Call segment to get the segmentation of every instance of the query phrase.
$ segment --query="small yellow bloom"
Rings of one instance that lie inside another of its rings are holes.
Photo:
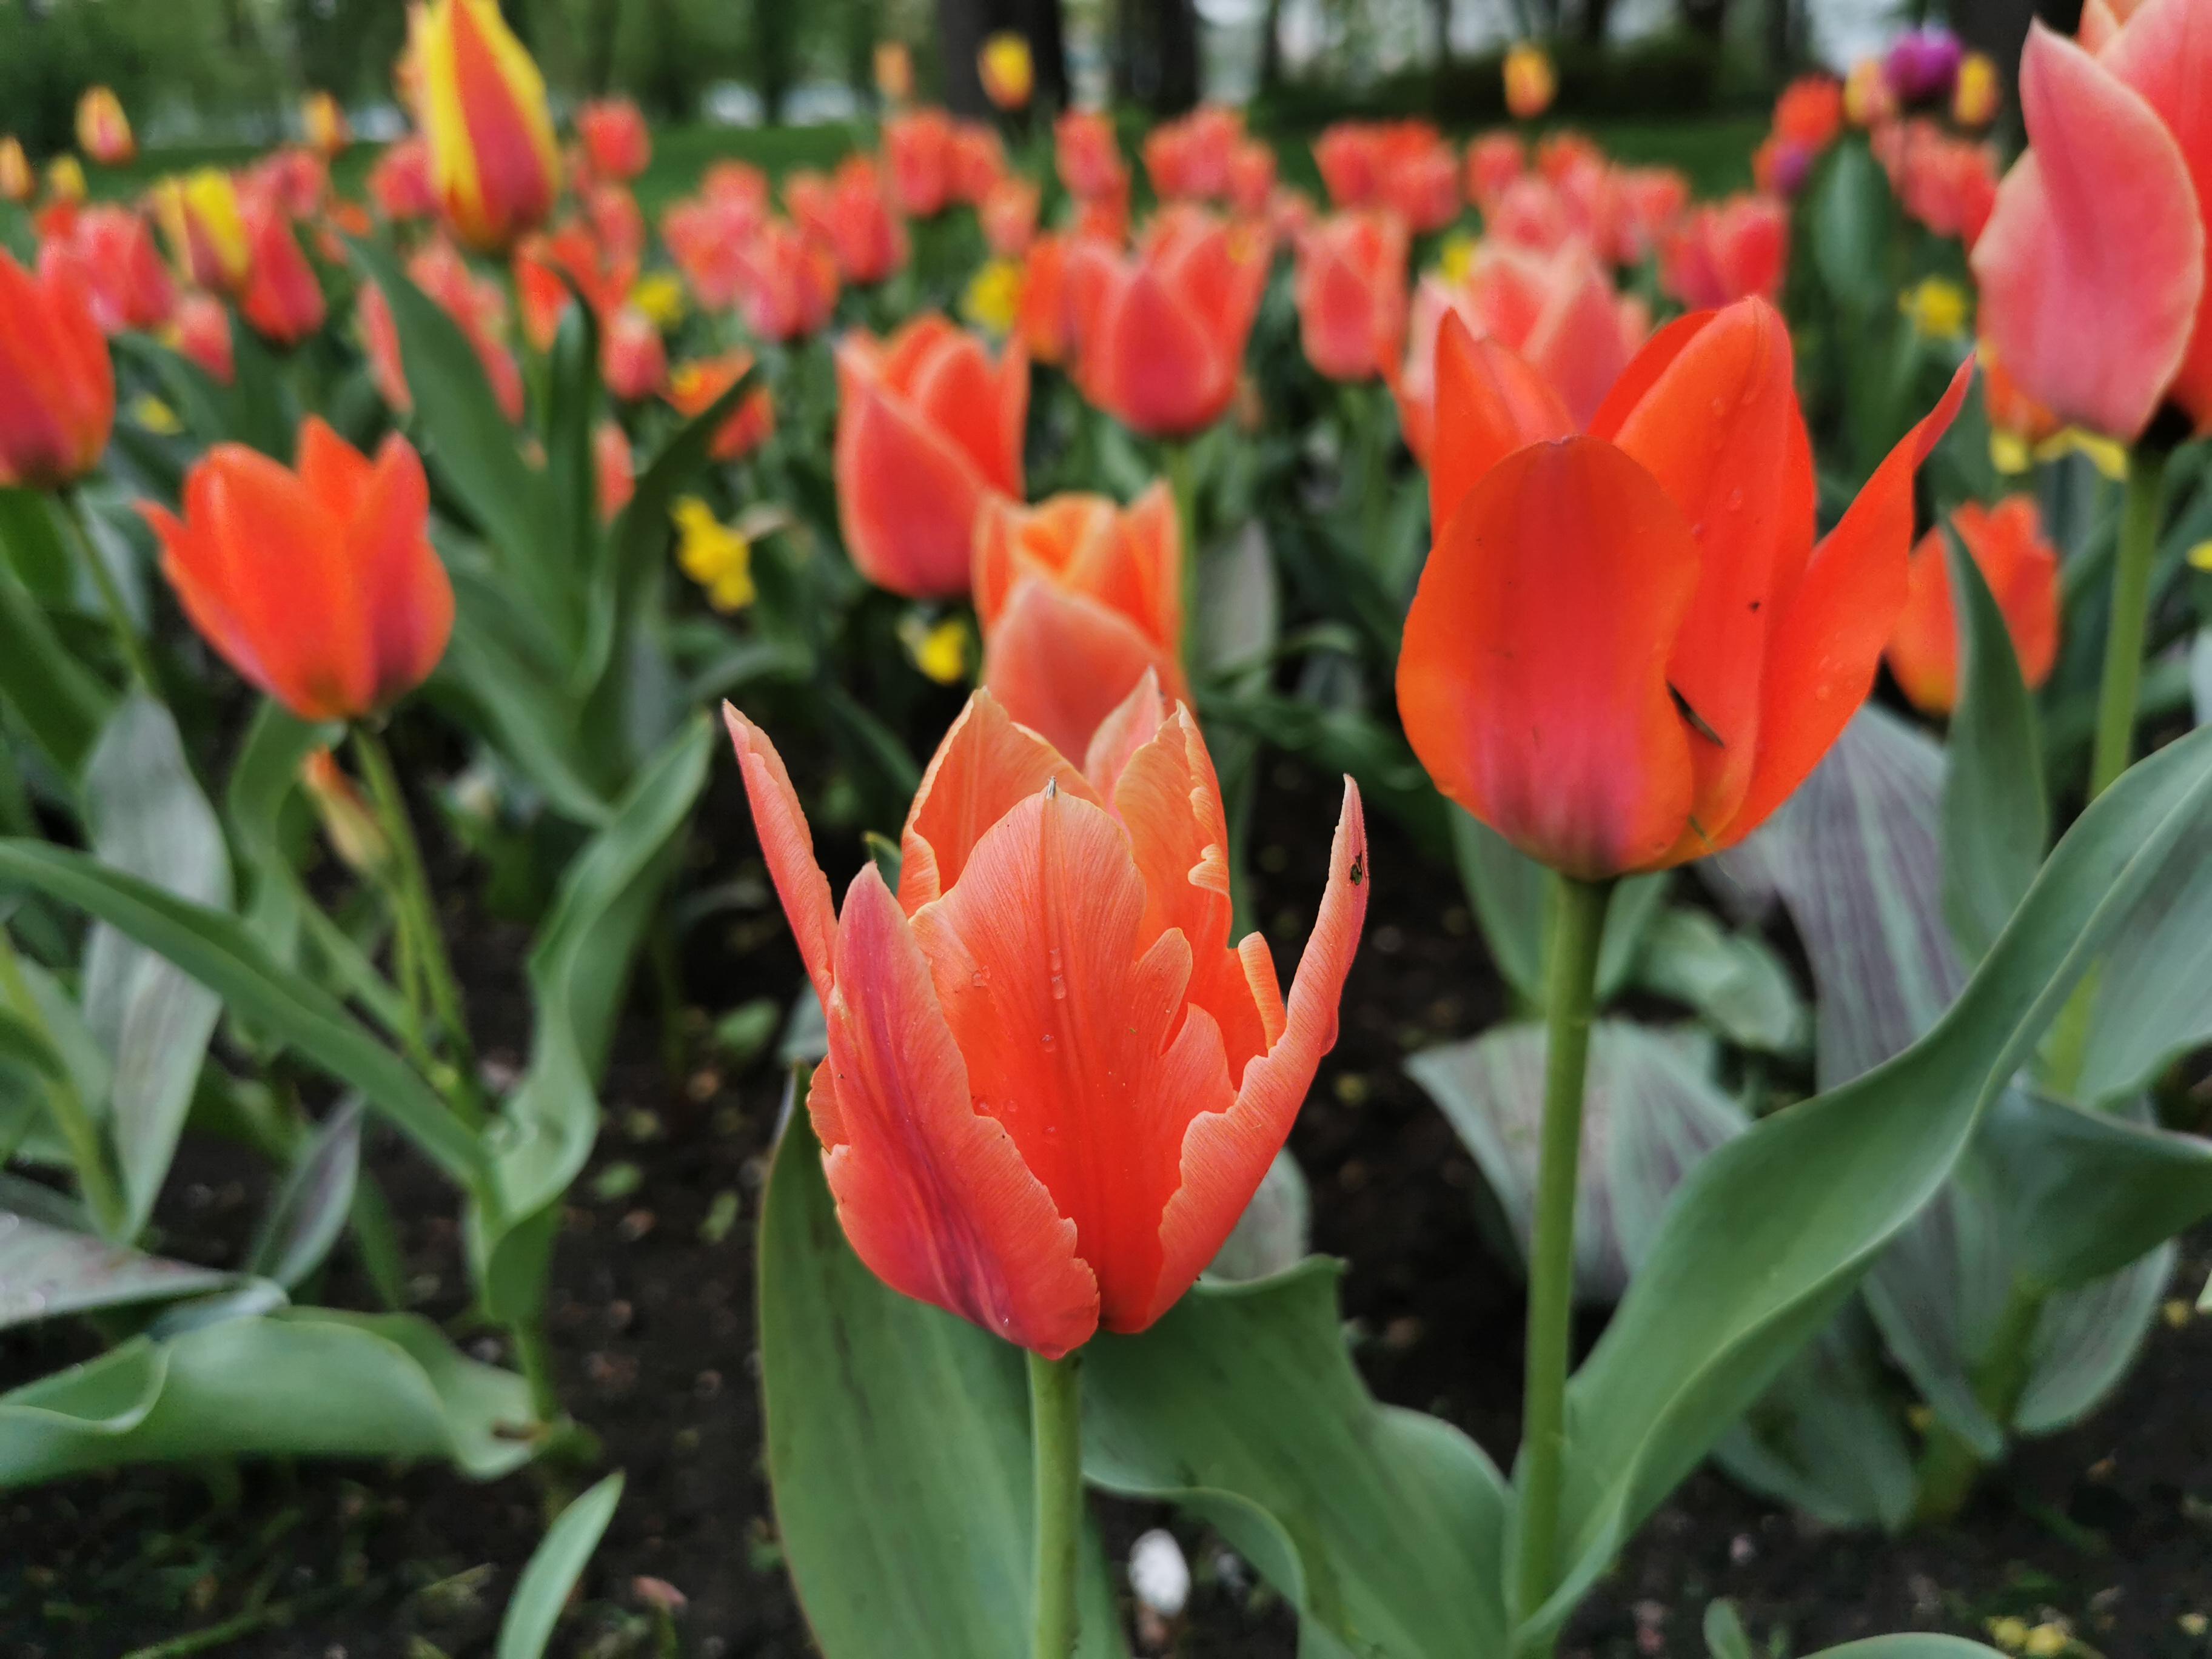
[[[1035,68],[1030,45],[1024,35],[1012,30],[1001,30],[987,38],[979,52],[977,62],[979,77],[987,97],[1000,110],[1012,111],[1026,106],[1034,91]]]
[[[963,313],[970,321],[999,335],[1011,332],[1018,314],[1024,284],[1024,265],[1017,260],[1000,258],[989,260],[978,268],[966,288],[962,302]]]
[[[911,54],[904,42],[889,40],[878,42],[874,49],[873,64],[874,79],[878,91],[886,101],[896,105],[906,102],[913,94],[915,79]]]
[[[963,621],[956,615],[931,625],[921,613],[911,613],[900,623],[899,634],[918,670],[938,684],[952,685],[968,678],[969,659],[969,632]]]
[[[2180,1615],[2178,1622],[2179,1628],[2186,1634],[2194,1638],[2201,1638],[2212,1629],[2212,1620],[2201,1612],[2191,1612]]]
[[[672,516],[678,532],[678,562],[684,573],[705,591],[709,603],[717,611],[733,612],[751,603],[756,595],[750,569],[750,542],[736,529],[720,523],[705,500],[692,495],[678,498],[672,506]]]
[[[1505,54],[1503,69],[1504,97],[1509,112],[1517,119],[1531,119],[1542,114],[1550,106],[1557,92],[1557,76],[1553,62],[1542,47],[1526,40],[1515,43]]]
[[[2023,474],[2029,471],[2033,459],[2027,441],[2019,434],[1992,428],[1990,441],[1991,461],[1996,471],[2009,477]]]
[[[49,194],[55,199],[74,202],[82,201],[87,192],[87,179],[82,165],[74,155],[64,154],[54,159],[48,166],[46,178]]]
[[[2057,1659],[2069,1650],[2073,1644],[2070,1634],[2063,1626],[2055,1622],[2045,1622],[2027,1632],[2021,1650],[2027,1659]]]
[[[629,303],[648,319],[657,329],[665,333],[682,320],[685,312],[684,291],[680,278],[672,272],[659,271],[644,276],[637,282],[629,296]]]
[[[1966,331],[1969,305],[1968,297],[1960,284],[1938,277],[1929,277],[1899,294],[1899,307],[1918,335],[1929,339],[1949,340],[1962,337]]]
[[[2002,84],[1996,64],[1984,52],[1972,51],[1960,60],[1954,83],[1953,110],[1954,119],[1960,125],[1971,128],[1984,127],[1996,114],[2002,94]]]
[[[2028,1626],[2024,1620],[2012,1615],[1990,1619],[1986,1621],[1986,1628],[1993,1643],[2008,1652],[2020,1652],[2028,1638]]]
[[[391,843],[369,803],[326,747],[311,750],[300,768],[299,778],[333,851],[350,870],[371,877],[385,868],[391,858]]]
[[[2112,440],[2079,428],[2069,428],[2036,447],[2035,459],[2050,462],[2075,453],[2086,456],[2101,476],[2115,483],[2125,479],[2127,470],[2127,447]]]
[[[27,203],[36,194],[35,174],[21,143],[13,136],[0,137],[0,199],[19,204]]]
[[[1455,285],[1463,283],[1470,273],[1480,245],[1477,238],[1466,231],[1453,231],[1445,238],[1439,251],[1438,260],[1439,272],[1447,283]]]
[[[159,435],[173,435],[182,430],[182,424],[173,410],[165,403],[150,392],[139,394],[131,405],[132,417],[139,426]]]
[[[2212,574],[2212,539],[2197,544],[2191,548],[2187,555],[2188,562],[2194,569]]]

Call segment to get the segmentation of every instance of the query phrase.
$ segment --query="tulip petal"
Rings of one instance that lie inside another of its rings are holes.
[[[983,685],[1013,720],[1041,734],[1062,757],[1085,754],[1097,727],[1149,672],[1159,676],[1170,697],[1182,696],[1181,668],[1129,619],[1084,593],[1060,586],[1042,576],[1019,581],[986,645]]]
[[[1648,867],[1680,836],[1692,806],[1690,732],[1668,687],[1668,656],[1698,581],[1701,558],[1688,526],[1657,482],[1619,449],[1595,439],[1576,438],[1522,449],[1493,467],[1453,513],[1432,550],[1407,618],[1397,679],[1399,708],[1409,742],[1442,792],[1537,860],[1571,875],[1595,878]]]
[[[871,582],[914,599],[947,598],[965,592],[969,580],[975,522],[987,486],[972,459],[871,374],[857,374],[846,380],[836,429],[834,460],[841,523],[849,554]]]
[[[1024,1161],[1012,1134],[971,1097],[969,1072],[932,984],[929,965],[909,924],[872,864],[849,887],[836,938],[836,988],[826,1007],[833,1100],[811,1114],[824,1143],[824,1170],[846,1235],[862,1261],[895,1290],[947,1310],[1048,1358],[1058,1358],[1088,1340],[1098,1322],[1099,1286],[1077,1252],[1078,1230]]]
[[[1101,800],[1110,800],[1115,785],[1133,755],[1151,742],[1167,717],[1168,708],[1157,674],[1147,674],[1095,731],[1085,755],[1084,775]]]
[[[1036,732],[1016,723],[988,690],[973,694],[940,744],[923,775],[902,834],[901,902],[909,915],[957,884],[978,841],[1021,800],[1038,793],[1051,781],[1067,793],[1096,802],[1098,797],[1068,760]]]
[[[1879,661],[1907,596],[1910,550],[1914,538],[1914,474],[1952,423],[1972,377],[1972,357],[1961,365],[1942,400],[1890,452],[1832,531],[1818,544],[1794,592],[1778,606],[1770,635],[1754,773],[1734,819],[1679,853],[1685,859],[1732,846],[1757,827],[1796,789],[1826,752],[1871,690]]]
[[[1179,1182],[1179,1150],[1193,1118],[1224,1109],[1234,1097],[1217,1026],[1205,1010],[1185,1004],[1192,951],[1178,931],[1143,938],[1146,891],[1122,828],[1103,810],[1063,790],[1026,799],[979,841],[960,882],[912,918],[948,1022],[965,1060],[975,1109],[1005,1124],[1027,1164],[1078,1228],[1078,1251],[1097,1277],[1101,1322],[1118,1330],[1145,1316],[1161,1271],[1160,1216]]]
[[[740,766],[763,857],[816,993],[827,1008],[831,997],[838,923],[829,886],[817,862],[809,826],[779,753],[764,732],[726,700],[722,713]]]
[[[1605,271],[1579,249],[1569,248],[1556,258],[1566,274],[1552,277],[1553,288],[1524,339],[1521,354],[1542,373],[1559,394],[1571,420],[1578,428],[1592,418],[1633,356],[1633,342],[1624,324],[1622,301]]]
[[[449,579],[426,532],[428,488],[420,459],[405,441],[395,434],[387,436],[373,466],[368,468],[346,529],[347,562],[355,574],[365,635],[370,642],[374,677],[367,708],[383,708],[426,679],[444,655],[454,618],[454,598]],[[348,454],[359,460],[358,453],[333,438]]]
[[[1440,322],[1436,344],[1434,413],[1429,464],[1432,534],[1439,536],[1457,507],[1480,480],[1508,455],[1529,444],[1566,437],[1577,429],[1562,401],[1540,373],[1513,352],[1489,338],[1477,339],[1456,313],[1448,313]]]
[[[1886,647],[1885,657],[1896,684],[1916,708],[1934,716],[1948,715],[1954,706],[1960,652],[1954,607],[1950,590],[1946,538],[1940,529],[1930,530],[1910,553],[1905,598]]]
[[[2205,283],[2205,228],[2181,147],[2144,97],[2075,44],[2038,23],[2032,27],[2021,68],[2021,99],[2033,146],[2005,177],[1970,262],[1981,289],[1980,326],[2023,387],[2066,420],[2124,440],[2140,434],[2182,367]]]
[[[1343,809],[1333,842],[1329,875],[1315,925],[1295,975],[1286,1016],[1269,1051],[1247,1066],[1237,1098],[1227,1110],[1206,1114],[1192,1122],[1183,1138],[1179,1166],[1180,1183],[1161,1220],[1162,1272],[1141,1319],[1116,1329],[1143,1329],[1170,1308],[1222,1247],[1285,1139],[1321,1060],[1335,1042],[1342,990],[1357,949],[1367,905],[1369,868],[1362,802],[1357,787],[1347,777]]]
[[[995,369],[975,338],[952,330],[916,367],[908,397],[928,426],[945,435],[972,464],[981,479],[992,489],[1018,498],[1023,487],[1021,453],[1025,430],[1028,371],[1018,344],[1010,347],[1006,361]]]
[[[1222,414],[1233,391],[1234,363],[1227,360],[1201,317],[1148,265],[1138,268],[1109,300],[1109,310],[1096,328],[1084,324],[1083,374],[1094,401],[1109,409],[1127,425],[1149,434],[1174,437],[1191,435]]]

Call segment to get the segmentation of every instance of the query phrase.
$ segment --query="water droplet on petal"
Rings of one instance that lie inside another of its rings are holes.
[[[1047,1048],[1053,1048],[1054,1042],[1054,1038],[1052,1033],[1047,1032],[1042,1035],[1042,1045]]]
[[[1066,994],[1063,976],[1055,973],[1051,977],[1052,995],[1055,1000],[1065,1000]]]
[[[1731,490],[1727,501],[1728,509],[1732,512],[1739,511],[1742,508],[1744,501],[1744,494],[1741,487]]]
[[[985,969],[978,969],[971,974],[971,984],[974,988],[981,989],[988,985],[988,974]]]

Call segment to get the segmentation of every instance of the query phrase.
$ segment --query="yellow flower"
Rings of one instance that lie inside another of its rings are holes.
[[[139,394],[131,405],[131,414],[137,425],[159,435],[172,435],[182,430],[181,422],[169,406],[150,392]]]
[[[2114,483],[2125,479],[2127,470],[2127,449],[2123,444],[2080,428],[2069,428],[2039,445],[2034,453],[2036,459],[2049,462],[2075,453],[2087,457],[2100,475]]]
[[[152,197],[155,216],[178,268],[192,282],[210,289],[236,290],[250,275],[251,256],[238,195],[231,176],[217,168],[202,167],[185,175],[165,178],[155,185]]]
[[[911,54],[903,42],[888,40],[878,42],[874,49],[873,66],[876,88],[884,99],[893,104],[905,103],[913,94],[914,74]]]
[[[2188,562],[2194,569],[2212,574],[2212,539],[2196,544],[2190,549],[2187,556]],[[2178,1322],[2173,1321],[2169,1314],[2169,1322]]]
[[[1455,231],[1445,238],[1439,251],[1438,260],[1439,272],[1447,283],[1455,285],[1464,282],[1469,274],[1480,244],[1476,237],[1464,231]]]
[[[46,175],[49,194],[56,199],[74,202],[82,201],[87,192],[87,180],[82,165],[74,155],[63,155],[54,159],[48,166]]]
[[[1959,284],[1939,277],[1929,277],[1899,294],[1899,307],[1918,335],[1929,339],[1956,339],[1966,331],[1969,303],[1967,296]]]
[[[1505,54],[1503,70],[1505,101],[1510,112],[1517,119],[1530,119],[1542,114],[1550,106],[1557,92],[1557,76],[1552,61],[1542,47],[1526,40],[1515,43]]]
[[[1999,1647],[2009,1652],[2019,1652],[2024,1645],[2028,1637],[2028,1627],[2024,1620],[2011,1615],[1987,1620],[1986,1627],[1992,1641]]]
[[[2054,1622],[2045,1622],[2027,1632],[2021,1650],[2027,1659],[2057,1659],[2069,1650],[2073,1644],[2071,1636],[2063,1626]]]
[[[1012,111],[1027,106],[1034,89],[1035,67],[1028,40],[1013,30],[1001,30],[988,37],[979,52],[977,62],[979,76],[987,96],[1000,109]]]
[[[2033,459],[2027,441],[2019,434],[1992,428],[1990,439],[1991,461],[1996,471],[2008,476],[2023,474],[2029,471]]]
[[[750,542],[735,528],[721,524],[706,501],[695,495],[679,497],[672,506],[672,516],[678,532],[678,562],[686,575],[705,590],[709,604],[720,612],[734,612],[750,604],[756,596],[750,569]]]
[[[685,311],[684,292],[680,278],[672,272],[659,271],[643,276],[634,287],[629,302],[648,319],[657,329],[665,332],[682,320]]]
[[[963,681],[968,677],[969,656],[968,629],[963,620],[955,615],[931,625],[919,611],[907,616],[899,625],[899,635],[916,667],[927,678],[939,684],[951,685]]]
[[[1011,331],[1018,316],[1023,290],[1024,268],[1019,261],[1002,258],[989,260],[978,268],[965,289],[962,303],[963,313],[972,322],[1001,336]]]
[[[1954,83],[1953,110],[1954,119],[1960,125],[1971,128],[1983,127],[1996,117],[2002,94],[2002,84],[1995,63],[1983,52],[1968,52],[1960,62]]]

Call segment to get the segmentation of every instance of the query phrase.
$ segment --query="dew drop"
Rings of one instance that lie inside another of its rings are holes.
[[[1723,397],[1717,396],[1711,400],[1711,412],[1717,418],[1725,415],[1728,408],[1728,400]]]
[[[1056,974],[1060,971],[1062,962],[1062,951],[1057,945],[1048,948],[1048,962],[1051,971]]]
[[[1042,1035],[1042,1046],[1048,1049],[1054,1045],[1054,1038],[1052,1033],[1047,1032]]]
[[[1055,973],[1051,977],[1052,995],[1055,1000],[1065,1000],[1066,994],[1063,976]]]
[[[974,988],[983,989],[989,984],[989,975],[988,970],[979,968],[971,974],[971,984]]]
[[[1734,512],[1742,510],[1744,496],[1741,488],[1737,488],[1731,490],[1727,501],[1727,507],[1729,511]]]

